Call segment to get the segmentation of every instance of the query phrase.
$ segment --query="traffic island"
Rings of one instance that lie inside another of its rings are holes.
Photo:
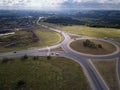
[[[70,43],[70,47],[74,50],[78,52],[92,55],[105,55],[113,53],[117,50],[115,46],[111,43],[105,41],[92,39],[84,39],[80,40],[77,40]]]

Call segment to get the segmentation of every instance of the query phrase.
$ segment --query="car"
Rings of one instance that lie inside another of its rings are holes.
[[[12,52],[15,53],[16,53],[16,51]]]
[[[52,55],[54,55],[53,51],[51,54]]]
[[[73,39],[76,40],[76,38]]]
[[[58,55],[59,57],[59,53],[55,53],[57,57]]]

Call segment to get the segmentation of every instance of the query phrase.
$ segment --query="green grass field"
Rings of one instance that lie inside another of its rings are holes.
[[[58,26],[57,28],[61,30],[63,30],[67,32],[74,33],[72,34],[77,34],[86,36],[99,37],[109,37],[116,38],[120,38],[120,29],[106,28],[95,28],[84,26]]]
[[[102,60],[100,61],[96,60],[92,60],[93,63],[98,70],[100,74],[101,74],[103,78],[107,83],[110,88],[110,90],[120,90],[117,78],[116,67],[116,60],[106,60],[108,61]]]
[[[52,57],[51,59],[47,59],[47,57],[28,57],[30,58],[26,58],[6,59],[0,61],[0,90],[91,90],[89,86],[88,82],[84,74],[80,65],[73,61],[69,59],[57,57]]]
[[[102,41],[98,40],[100,41],[96,40],[92,40],[94,39],[90,40],[91,41],[95,43],[96,44],[101,44],[103,48],[99,49],[100,48],[97,49],[86,47],[83,45],[83,42],[86,40],[79,40],[75,41],[70,44],[70,47],[76,51],[87,54],[98,55],[103,55],[112,53],[116,51],[116,47],[111,44],[107,42]]]
[[[42,47],[47,46],[48,46],[60,43],[63,39],[63,36],[58,33],[56,33],[56,32],[44,29],[40,30],[36,30],[36,32],[40,38],[40,40],[38,44],[38,46]]]
[[[20,31],[16,32],[16,34],[11,36],[11,35],[0,37],[0,41],[1,40],[4,42],[0,43],[0,52],[16,51],[19,50],[32,48],[37,47],[43,47],[47,46],[54,45],[61,42],[63,39],[62,35],[59,34],[55,32],[41,28],[42,29],[38,29],[34,31],[37,35],[39,39],[40,40],[36,42],[34,39],[34,37],[33,37],[31,32],[27,31]],[[9,45],[9,47],[3,47],[1,46],[6,46]],[[15,44],[12,44],[13,43]],[[11,44],[13,45],[10,45]]]

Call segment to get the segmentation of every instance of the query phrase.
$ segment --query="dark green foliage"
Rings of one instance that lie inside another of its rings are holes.
[[[83,25],[83,22],[78,20],[79,19],[75,19],[71,17],[52,17],[45,19],[44,22],[53,23],[54,24],[58,24],[66,26],[77,25]]]
[[[7,58],[3,58],[3,59],[1,63],[8,63],[9,59]]]
[[[98,48],[103,48],[101,44],[98,44]]]
[[[18,89],[26,86],[26,82],[22,80],[21,80],[17,82],[15,89]]]
[[[47,56],[47,60],[50,60],[52,57],[51,56]]]
[[[38,56],[34,56],[33,59],[34,60],[38,60],[40,58]]]
[[[1,62],[2,63],[8,63],[9,61],[13,61],[15,59],[7,58],[3,58]]]
[[[100,44],[96,44],[93,42],[89,40],[87,40],[83,42],[83,46],[96,49],[101,48],[102,48],[102,45]]]
[[[21,57],[22,62],[23,61],[28,59],[28,57],[29,56],[25,55]]]
[[[94,11],[95,10],[91,11],[92,10],[88,11],[85,13],[80,11],[80,12],[72,14],[68,16],[64,16],[64,15],[56,17],[58,16],[56,16],[50,17],[45,19],[45,20],[42,21],[55,24],[66,25],[64,26],[71,25],[85,25],[91,27],[107,28],[120,28],[120,11],[111,11],[113,10],[109,11],[105,11],[107,10],[103,11],[105,10],[99,11],[96,10]]]

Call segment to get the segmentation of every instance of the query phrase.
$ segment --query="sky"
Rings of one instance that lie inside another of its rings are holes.
[[[60,10],[67,9],[79,9],[77,10],[82,9],[100,9],[115,10],[120,10],[120,0],[0,0],[0,9],[31,9],[46,10],[53,10],[62,9]]]

